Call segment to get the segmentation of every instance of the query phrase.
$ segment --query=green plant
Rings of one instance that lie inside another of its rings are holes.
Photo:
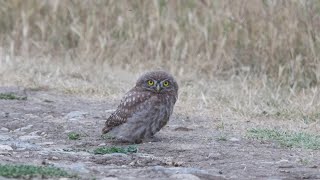
[[[80,138],[80,134],[75,132],[72,132],[68,133],[68,138],[71,140],[79,140]]]
[[[39,177],[43,178],[54,177],[72,177],[72,175],[65,171],[59,168],[46,166],[42,166],[24,165],[16,165],[4,164],[0,164],[0,176],[1,176],[9,178],[19,178],[26,177],[30,178],[39,176]]]
[[[118,147],[114,146],[110,147],[104,146],[106,147],[101,147],[97,148],[93,151],[95,155],[96,154],[103,154],[120,153],[136,153],[137,151],[137,147],[135,146],[122,147]]]
[[[247,135],[250,138],[264,140],[272,140],[278,142],[281,146],[288,147],[294,147],[310,149],[320,149],[320,136],[318,135],[314,135],[302,132],[297,132],[283,131],[271,129],[262,129],[256,128],[258,129],[252,129],[248,130]]]
[[[219,136],[216,140],[219,141],[227,141],[227,137],[224,135]]]
[[[15,94],[9,93],[0,93],[0,99],[9,100],[25,100],[28,98],[26,97],[20,97],[13,95]]]

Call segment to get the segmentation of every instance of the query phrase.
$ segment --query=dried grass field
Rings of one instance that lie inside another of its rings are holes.
[[[122,179],[131,178],[158,178],[168,179],[187,178],[268,179],[320,178],[320,138],[319,134],[320,124],[320,98],[319,91],[320,69],[320,2],[316,0],[305,1],[299,0],[286,1],[264,0],[173,0],[134,1],[114,0],[81,1],[39,0],[0,1],[0,87],[21,87],[28,99],[15,98],[0,92],[0,165],[24,164],[44,166],[57,166],[80,175],[68,178],[94,177],[98,179],[109,177]],[[92,153],[98,147],[115,145],[99,135],[105,119],[117,105],[121,97],[134,85],[137,78],[141,73],[156,69],[163,69],[172,73],[179,82],[179,98],[171,121],[158,135],[158,140],[137,145],[138,152],[131,154],[99,155]],[[70,139],[70,133],[78,133],[81,138]],[[6,171],[0,166],[0,176],[9,177],[1,173]]]

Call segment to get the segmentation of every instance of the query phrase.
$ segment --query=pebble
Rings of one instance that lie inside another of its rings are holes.
[[[87,115],[88,115],[88,112],[78,111],[71,111],[73,112],[69,112],[65,117],[67,119],[72,121],[77,120],[79,120],[83,118]]]
[[[11,137],[7,135],[1,135],[0,133],[0,141],[6,141],[11,139]]]
[[[25,141],[37,139],[41,138],[41,136],[33,135],[26,135],[24,136],[20,136],[19,139],[23,141]]]
[[[21,141],[8,141],[6,142],[5,143],[5,144],[10,145],[13,147],[18,148],[15,150],[19,151],[26,150],[33,151],[37,151],[41,149],[39,145],[37,145]]]
[[[27,125],[27,126],[19,128],[14,130],[14,132],[21,131],[25,131],[30,129],[34,126],[32,125]]]
[[[92,155],[88,152],[80,151],[81,152],[77,152],[76,155],[81,156],[88,156]]]
[[[9,132],[9,129],[4,127],[2,127],[1,129],[0,127],[0,131],[5,132]]]
[[[59,158],[55,156],[53,156],[49,159],[52,160],[59,160]]]
[[[212,152],[214,153],[209,153],[207,157],[208,159],[212,159],[217,160],[222,158],[222,154],[218,152]]]
[[[39,116],[32,114],[25,114],[25,116],[24,114],[25,118],[30,119],[34,119],[39,118]]]
[[[11,146],[7,145],[0,145],[0,152],[3,151],[13,151],[13,148]]]
[[[47,156],[51,153],[49,151],[45,150],[40,150],[42,151],[38,152],[39,155]]]
[[[22,131],[23,131],[31,129],[33,126],[34,125],[28,125],[19,129]]]
[[[70,165],[58,163],[54,163],[55,165],[55,166],[66,169],[71,169],[73,171],[81,173],[88,173],[91,172],[87,169],[85,164],[83,163],[74,163]]]
[[[229,139],[229,141],[234,142],[239,142],[240,140],[240,139],[233,137]]]
[[[5,112],[0,114],[2,115],[1,116],[5,117],[3,118],[8,118],[10,114],[11,113]]]
[[[123,153],[112,153],[110,154],[106,154],[102,155],[105,157],[116,158],[121,158],[130,159],[129,156]]]
[[[56,143],[53,142],[43,142],[39,143],[36,144],[40,145],[52,145]]]
[[[9,129],[4,127],[2,127],[1,126],[0,131],[5,132],[9,132]]]
[[[38,136],[38,134],[41,134],[41,131],[35,131],[28,134],[31,136]]]
[[[207,171],[195,168],[188,168],[178,167],[174,167],[166,168],[162,166],[155,166],[151,168],[154,171],[162,172],[162,173],[170,175],[177,174],[196,174],[209,175],[209,173]]]
[[[170,176],[171,179],[184,180],[200,180],[200,178],[194,175],[190,174],[175,174]]]

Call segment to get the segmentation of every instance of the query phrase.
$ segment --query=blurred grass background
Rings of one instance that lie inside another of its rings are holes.
[[[292,0],[288,1],[274,0],[173,0],[136,0],[132,1],[116,0],[77,1],[47,0],[12,0],[8,1],[0,1],[0,40],[1,51],[0,69],[0,84],[15,84],[31,87],[46,87],[65,90],[69,92],[95,93],[110,96],[118,96],[132,86],[137,76],[144,71],[160,68],[170,71],[177,77],[181,85],[180,96],[180,104],[192,105],[197,102],[196,108],[219,109],[224,112],[235,112],[242,117],[273,117],[287,119],[297,119],[306,122],[315,122],[320,116],[318,112],[320,105],[318,86],[320,75],[320,0]]]
[[[24,1],[20,0],[0,1],[0,31],[1,45],[13,55],[50,55],[55,56],[68,53],[72,54],[74,61],[89,61],[96,64],[106,63],[112,66],[120,66],[134,71],[141,68],[160,66],[175,72],[192,73],[202,77],[211,78],[219,75],[226,78],[242,73],[251,73],[259,77],[266,76],[278,82],[290,85],[298,84],[306,87],[316,84],[319,78],[320,36],[320,1],[315,0],[307,1],[296,0],[290,1],[258,0],[225,1],[211,0],[204,0],[200,1],[190,0],[170,1],[166,0],[144,1],[105,0],[91,1],[87,0],[83,1],[35,0]]]

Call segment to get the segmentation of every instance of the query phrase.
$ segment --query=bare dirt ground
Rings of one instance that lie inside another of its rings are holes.
[[[136,145],[138,149],[138,153],[126,154],[115,153],[117,154],[98,155],[91,153],[95,148],[103,146],[128,146],[124,144],[119,144],[101,137],[101,130],[106,118],[112,111],[117,106],[118,102],[111,102],[106,99],[100,100],[74,96],[46,90],[27,90],[27,100],[0,100],[0,145],[7,145],[13,148],[0,151],[0,164],[29,164],[38,165],[49,164],[66,169],[77,174],[84,179],[100,179],[104,178],[115,179],[320,179],[320,155],[319,151],[299,149],[289,149],[283,148],[271,142],[263,142],[246,138],[236,131],[228,130],[223,134],[227,135],[222,138],[219,130],[212,128],[214,124],[219,124],[219,114],[214,118],[198,114],[190,114],[181,113],[178,106],[168,125],[157,134],[155,140]],[[80,140],[68,140],[68,132],[79,132],[81,136]]]

